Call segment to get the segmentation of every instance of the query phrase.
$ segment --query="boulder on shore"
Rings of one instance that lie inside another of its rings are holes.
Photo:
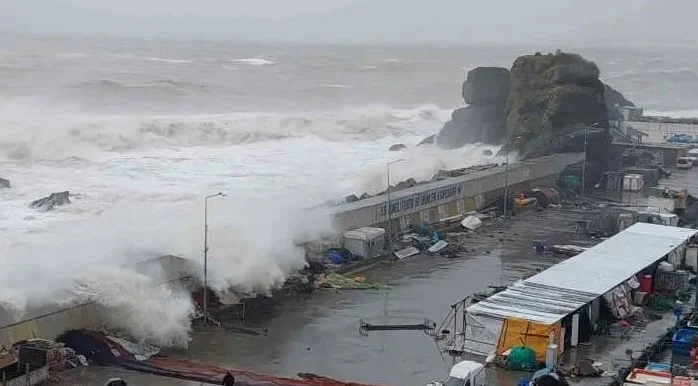
[[[5,188],[10,188],[11,186],[11,184],[9,180],[2,178],[0,178],[0,189]]]
[[[69,196],[70,196],[69,191],[60,192],[54,193],[46,197],[33,201],[29,206],[33,208],[37,209],[41,211],[48,211],[52,210],[56,206],[60,206],[71,203]]]
[[[599,78],[600,72],[595,63],[586,60],[577,54],[565,53],[559,51],[553,54],[541,55],[528,55],[517,58],[511,70],[511,89],[509,95],[507,110],[507,142],[515,147],[523,157],[543,156],[562,151],[582,152],[584,140],[580,141],[578,133],[588,132],[590,127],[598,129],[594,131],[593,145],[589,143],[587,147],[589,158],[606,158],[607,146],[610,142],[608,115],[604,95],[605,87]]]
[[[510,84],[508,69],[496,67],[479,67],[468,72],[467,77],[463,85],[463,97],[468,106],[457,109],[452,113],[452,119],[446,123],[437,136],[436,141],[439,146],[445,148],[455,148],[460,147],[467,143],[479,142],[490,143],[499,143],[505,136],[505,124],[504,117]]]
[[[393,144],[389,149],[389,151],[400,151],[406,148],[407,146],[403,144]]]

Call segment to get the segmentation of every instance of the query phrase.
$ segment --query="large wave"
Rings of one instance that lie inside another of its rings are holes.
[[[95,151],[115,151],[136,150],[157,147],[218,146],[300,137],[314,136],[331,141],[368,141],[391,136],[399,136],[408,133],[419,134],[432,132],[449,117],[449,112],[428,104],[414,109],[395,109],[385,106],[376,106],[315,113],[244,113],[212,115],[166,116],[94,116],[46,110],[40,111],[28,106],[7,105],[0,109],[0,157],[14,159],[25,159],[73,157],[84,157]]]

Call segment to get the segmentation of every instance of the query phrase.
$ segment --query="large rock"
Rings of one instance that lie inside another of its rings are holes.
[[[393,144],[389,149],[389,151],[400,151],[406,148],[407,146],[403,144]]]
[[[61,206],[70,203],[70,195],[68,191],[53,193],[46,197],[33,201],[30,205],[31,208],[35,208],[41,211],[48,211],[52,210],[56,206]]]
[[[478,67],[468,72],[466,80],[463,84],[462,96],[466,103],[470,105],[489,105],[505,103],[507,99],[510,85],[509,75],[509,70],[498,67]]]
[[[582,151],[583,141],[579,142],[577,132],[582,133],[590,127],[600,128],[593,133],[596,139],[593,144],[587,143],[588,158],[604,158],[610,138],[608,134],[608,115],[604,96],[605,86],[599,79],[600,71],[596,65],[576,54],[564,53],[559,51],[554,54],[540,55],[528,55],[517,58],[511,70],[511,87],[508,101],[506,127],[508,143],[518,148],[524,157],[541,156],[563,151]]]
[[[503,118],[504,110],[503,106],[485,105],[473,105],[455,110],[452,116],[452,120],[446,123],[436,138],[436,142],[440,147],[449,149],[460,147],[468,143],[480,142],[487,143],[496,143],[501,141],[505,135],[505,124]]]
[[[463,85],[463,96],[468,106],[457,109],[452,113],[452,119],[446,123],[437,136],[436,142],[440,147],[449,149],[460,147],[468,143],[478,142],[489,143],[499,143],[505,138],[505,122],[504,118],[506,110],[507,96],[509,92],[509,71],[503,68],[491,67],[481,67],[469,71],[466,80]]]
[[[11,186],[11,184],[9,180],[2,178],[0,178],[0,189],[5,188],[10,188]]]
[[[617,108],[626,106],[633,107],[635,106],[634,103],[627,99],[626,99],[624,95],[607,84],[604,84],[605,89],[604,92],[604,96],[609,117],[609,119],[614,120],[618,120],[620,117],[620,112]]]

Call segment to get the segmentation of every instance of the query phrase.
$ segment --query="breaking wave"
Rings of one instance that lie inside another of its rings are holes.
[[[182,59],[167,58],[155,57],[144,57],[136,56],[128,54],[116,54],[115,57],[119,59],[130,60],[134,60],[150,62],[156,62],[170,64],[188,64],[193,62],[192,60]]]
[[[247,64],[253,66],[261,66],[274,65],[275,63],[273,61],[261,58],[243,58],[241,59],[236,59],[230,60],[230,62]]]
[[[608,80],[646,80],[649,78],[653,79],[653,82],[672,82],[689,80],[690,81],[698,81],[698,75],[689,68],[685,67],[680,68],[670,69],[650,69],[642,70],[632,69],[619,74],[614,74],[606,78]]]
[[[93,151],[121,151],[160,147],[180,147],[214,145],[229,145],[312,136],[331,141],[369,141],[387,137],[411,134],[432,134],[449,116],[451,112],[432,105],[426,105],[413,109],[394,109],[384,106],[379,106],[314,113],[242,113],[217,115],[167,116],[86,116],[71,114],[45,112],[38,114],[30,109],[25,111],[17,106],[0,108],[0,124],[4,128],[0,134],[0,157],[16,159],[79,157]],[[109,87],[120,87],[108,82]]]
[[[141,89],[145,90],[154,89],[159,89],[165,91],[176,91],[185,92],[188,88],[195,87],[197,85],[166,79],[160,79],[147,82],[125,82],[107,79],[102,79],[104,80],[89,81],[78,84],[77,87],[105,93],[116,92],[123,90],[128,90]]]

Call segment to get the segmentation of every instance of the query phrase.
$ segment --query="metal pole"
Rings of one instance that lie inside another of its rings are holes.
[[[390,162],[386,163],[387,181],[387,205],[386,210],[387,214],[388,226],[387,248],[390,252],[391,245],[392,235],[392,228],[390,208],[391,203],[390,182]]]
[[[404,161],[404,159],[399,159],[386,163],[387,185],[387,209],[386,207],[388,224],[387,241],[387,248],[390,249],[390,245],[392,238],[392,227],[390,206],[391,204],[391,193],[390,188],[391,190],[390,179],[390,166],[391,164]]]
[[[506,146],[506,157],[505,172],[504,193],[504,203],[503,216],[505,221],[507,217],[508,198],[507,200],[508,192],[508,174],[509,152],[509,148],[507,144]]]
[[[589,130],[585,129],[584,134],[584,140],[583,159],[582,178],[581,195],[583,198],[585,193],[586,179],[586,169],[587,147],[587,135],[588,131]]]
[[[203,300],[203,311],[205,321],[208,316],[208,298],[207,275],[207,263],[208,241],[208,224],[207,220],[208,202],[209,197],[205,197],[204,219],[205,223],[204,230],[204,277]]]
[[[207,257],[209,248],[208,245],[208,200],[214,197],[221,196],[225,196],[225,194],[221,192],[213,195],[205,196],[204,215],[204,262],[203,305],[204,322],[208,321],[209,317],[208,312],[208,283],[207,276],[208,272],[207,263],[208,258]]]

